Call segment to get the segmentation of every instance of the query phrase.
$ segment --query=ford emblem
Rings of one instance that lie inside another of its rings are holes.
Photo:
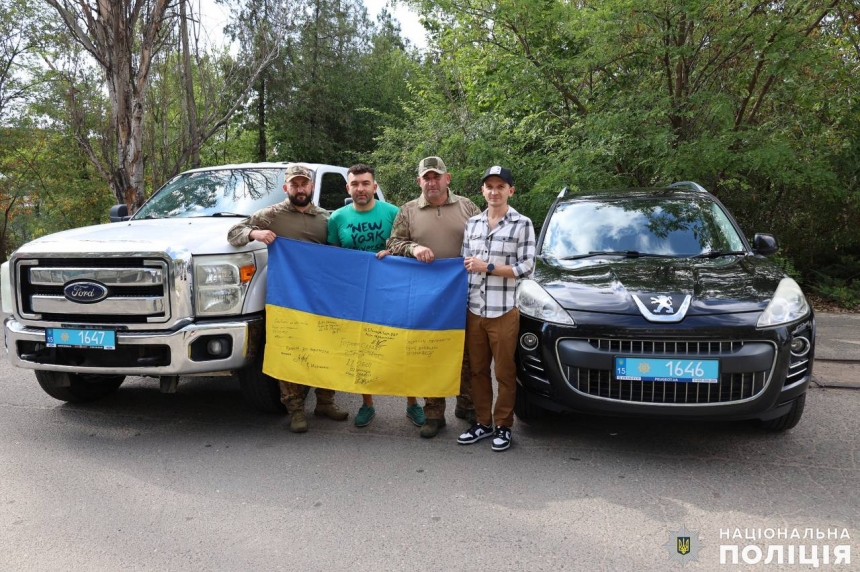
[[[109,292],[107,287],[97,282],[81,281],[66,284],[63,290],[65,298],[73,302],[80,303],[96,303],[106,298]]]

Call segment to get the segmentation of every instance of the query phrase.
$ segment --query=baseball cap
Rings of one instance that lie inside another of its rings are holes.
[[[481,180],[482,183],[491,176],[497,176],[504,180],[509,186],[514,186],[514,183],[511,171],[508,169],[497,165],[491,167],[486,170]]]
[[[304,177],[313,180],[313,171],[309,168],[298,164],[294,164],[287,167],[285,174],[285,183],[288,183],[292,179],[296,177]]]
[[[441,175],[447,173],[446,167],[443,161],[440,157],[432,156],[431,157],[427,157],[421,160],[418,165],[418,176],[421,177],[428,171],[433,171]]]

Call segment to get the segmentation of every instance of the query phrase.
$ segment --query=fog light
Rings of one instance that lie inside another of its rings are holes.
[[[232,337],[225,335],[212,335],[208,336],[202,336],[194,341],[189,348],[189,356],[192,361],[207,361],[227,358],[231,355],[233,348]]]
[[[811,345],[808,339],[802,336],[800,336],[792,339],[790,346],[791,354],[797,357],[801,357],[807,354],[810,350]]]
[[[216,356],[220,356],[224,349],[224,344],[220,339],[216,338],[208,341],[207,346],[207,350],[211,355]]]
[[[538,337],[534,333],[527,332],[521,336],[520,341],[521,346],[525,349],[529,351],[533,351],[538,347],[539,341]]]

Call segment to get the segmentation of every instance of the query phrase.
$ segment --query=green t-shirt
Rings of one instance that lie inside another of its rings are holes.
[[[400,208],[392,204],[376,200],[374,207],[368,211],[357,211],[351,203],[333,212],[329,220],[327,241],[329,244],[362,251],[377,252],[385,249],[386,242],[391,233],[393,222]]]

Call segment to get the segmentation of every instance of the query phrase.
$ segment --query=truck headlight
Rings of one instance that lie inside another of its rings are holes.
[[[8,260],[0,266],[0,302],[2,302],[2,313],[7,314],[11,314],[13,311],[12,298],[12,288],[11,283],[10,264]]]
[[[569,314],[551,295],[534,280],[527,279],[519,282],[516,295],[517,305],[522,314],[544,321],[570,325],[576,324]]]
[[[194,257],[194,285],[197,316],[233,315],[241,313],[248,286],[256,271],[256,266],[252,252],[226,255]]]
[[[809,305],[799,285],[792,278],[783,278],[779,284],[772,299],[758,320],[757,327],[762,328],[775,326],[799,320],[807,316],[810,311]]]

